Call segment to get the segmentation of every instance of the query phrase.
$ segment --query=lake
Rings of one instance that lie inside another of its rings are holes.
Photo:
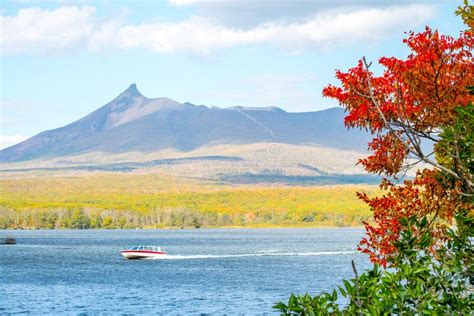
[[[0,313],[21,313],[25,312],[55,314],[95,314],[100,313],[121,314],[270,314],[276,312],[271,308],[276,301],[287,300],[290,293],[315,293],[332,290],[344,278],[352,277],[351,259],[355,261],[360,272],[369,267],[367,256],[355,252],[356,246],[364,232],[360,229],[197,229],[193,230],[64,230],[0,231],[0,237],[11,236],[17,238],[18,245],[0,245]],[[118,251],[132,245],[158,245],[171,255],[165,260],[124,260]]]

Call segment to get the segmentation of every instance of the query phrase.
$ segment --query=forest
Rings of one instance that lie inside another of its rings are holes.
[[[123,174],[100,173],[95,174],[30,176],[23,178],[8,178],[0,180],[0,229],[18,229],[22,228],[37,229],[67,228],[74,229],[101,228],[189,228],[234,226],[263,227],[313,227],[334,226],[338,227],[359,226],[370,217],[369,207],[355,196],[355,192],[362,190],[371,196],[379,192],[377,187],[366,185],[346,185],[322,187],[243,185],[226,185],[219,182],[190,180],[157,174]]]

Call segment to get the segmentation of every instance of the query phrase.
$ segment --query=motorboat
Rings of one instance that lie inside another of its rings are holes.
[[[128,249],[122,250],[120,252],[123,257],[127,259],[149,259],[162,257],[167,255],[167,253],[163,252],[160,247],[154,246],[135,246]]]

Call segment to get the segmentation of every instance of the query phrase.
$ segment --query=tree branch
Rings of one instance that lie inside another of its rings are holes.
[[[459,180],[464,180],[458,174],[447,168],[430,159],[424,154],[419,145],[416,145],[414,149],[410,146],[402,139],[398,133],[398,131],[394,130],[383,113],[378,102],[373,94],[373,90],[369,74],[369,70],[371,63],[368,64],[365,57],[363,57],[363,61],[367,74],[367,79],[366,77],[369,92],[369,96],[371,101],[374,105],[380,117],[383,121],[386,127],[400,142],[407,150],[427,163],[440,170],[454,177]]]

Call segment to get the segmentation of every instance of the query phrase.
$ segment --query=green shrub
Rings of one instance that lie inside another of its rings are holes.
[[[430,224],[426,217],[419,220],[414,217],[407,219],[402,223],[404,227],[400,240],[396,244],[399,253],[391,260],[391,268],[387,269],[375,264],[372,269],[359,276],[353,263],[355,275],[353,279],[343,281],[343,285],[331,293],[323,293],[313,297],[309,294],[301,295],[291,295],[287,303],[279,302],[273,307],[285,315],[422,315],[426,314],[435,315],[472,315],[474,311],[474,304],[473,281],[474,271],[472,263],[474,256],[471,238],[473,234],[473,217],[468,215],[457,216],[457,228],[449,231],[448,240],[441,245],[435,245],[430,233],[425,228]],[[338,302],[338,294],[346,299],[345,305]],[[433,247],[439,247],[436,252],[427,251]]]

